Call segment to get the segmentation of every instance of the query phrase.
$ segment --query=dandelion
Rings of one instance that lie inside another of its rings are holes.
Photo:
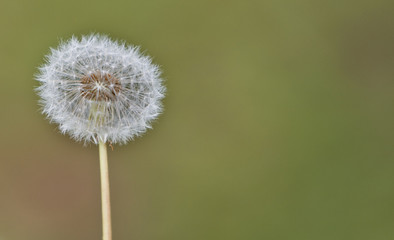
[[[53,49],[47,57],[47,63],[40,68],[40,73],[36,78],[42,84],[38,89],[44,112],[52,122],[58,123],[62,133],[68,133],[73,138],[79,141],[98,143],[100,142],[125,143],[144,132],[151,127],[150,123],[161,113],[161,101],[164,91],[160,77],[160,72],[157,66],[151,63],[151,58],[141,55],[136,47],[128,46],[112,41],[107,37],[98,35],[83,36],[81,41],[74,37],[70,40],[60,45],[57,49]]]
[[[101,35],[89,35],[78,39],[74,37],[68,41],[61,43],[57,49],[52,49],[36,78],[41,83],[37,90],[41,98],[40,102],[44,113],[51,121],[57,123],[62,133],[68,134],[75,140],[99,145],[102,193],[103,219],[103,238],[107,240],[111,239],[111,232],[107,154],[106,145],[114,143],[123,144],[151,128],[151,123],[162,111],[161,101],[164,96],[165,89],[162,83],[159,68],[153,64],[150,58],[141,54],[138,47],[128,46]]]

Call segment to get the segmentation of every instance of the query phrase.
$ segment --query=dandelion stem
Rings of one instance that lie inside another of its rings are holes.
[[[105,143],[101,141],[99,143],[100,171],[101,181],[101,190],[102,212],[102,224],[103,236],[103,240],[112,240],[111,219],[110,198],[109,181],[108,166],[107,151],[107,147]]]

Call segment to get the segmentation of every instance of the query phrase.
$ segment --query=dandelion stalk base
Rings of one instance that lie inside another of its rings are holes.
[[[108,168],[107,147],[105,143],[101,141],[99,143],[100,171],[101,183],[101,190],[102,212],[102,224],[103,236],[103,240],[112,240],[111,216],[110,200],[109,179]]]

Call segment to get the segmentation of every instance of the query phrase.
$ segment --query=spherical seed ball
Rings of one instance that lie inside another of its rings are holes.
[[[154,65],[149,57],[141,55],[137,47],[129,46],[112,40],[106,36],[98,35],[88,35],[78,39],[74,37],[63,43],[56,49],[52,49],[36,78],[41,84],[37,89],[40,96],[44,114],[52,121],[58,124],[62,133],[66,133],[78,141],[91,142],[96,144],[100,141],[115,143],[124,143],[145,132],[147,128],[151,128],[151,123],[162,111],[161,101],[164,96],[165,88],[162,83],[158,66]]]

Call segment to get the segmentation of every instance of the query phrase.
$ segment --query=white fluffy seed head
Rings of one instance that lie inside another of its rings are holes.
[[[56,49],[51,49],[51,53],[47,56],[46,63],[39,68],[40,72],[35,78],[42,84],[36,89],[40,96],[44,114],[53,122],[58,123],[62,133],[67,133],[77,141],[92,142],[96,144],[100,141],[115,143],[124,143],[145,132],[147,128],[151,128],[151,123],[162,111],[161,101],[164,96],[165,88],[162,83],[158,66],[154,65],[149,57],[141,55],[138,48],[114,41],[105,36],[99,35],[89,35],[78,39],[74,37],[63,43]]]

